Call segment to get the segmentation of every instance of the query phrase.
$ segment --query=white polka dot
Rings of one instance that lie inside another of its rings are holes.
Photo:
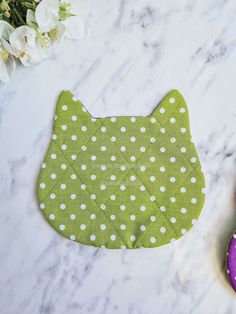
[[[63,111],[65,111],[69,108],[68,107],[67,105],[63,105],[62,108]]]
[[[181,167],[180,170],[181,173],[185,173],[186,172],[186,168],[185,167]]]
[[[57,155],[55,154],[51,154],[51,159],[56,159],[57,157]]]
[[[182,134],[186,133],[187,129],[186,131],[186,128],[183,127],[180,129],[181,133],[184,133]]]
[[[88,169],[87,168],[87,166],[83,164],[82,166],[81,164],[81,169],[84,170]]]
[[[126,229],[126,225],[122,224],[121,226],[120,224],[120,228],[121,230],[125,230]]]
[[[125,171],[126,170],[126,166],[125,165],[121,165],[120,168],[121,171]]]
[[[111,195],[110,198],[111,200],[115,200],[116,198],[116,196],[115,195]]]
[[[161,114],[165,113],[165,109],[162,107],[161,109],[160,107],[160,112]]]
[[[132,136],[130,139],[131,142],[135,142],[136,141],[136,137]]]
[[[151,195],[150,197],[150,201],[155,201],[155,196]]]
[[[75,241],[76,239],[75,235],[70,235],[70,240]]]
[[[45,183],[40,183],[40,187],[41,189],[45,189],[46,185]]]
[[[87,148],[84,144],[82,147],[81,145],[81,150],[84,151],[88,150],[87,149]]]
[[[111,241],[115,241],[116,239],[116,237],[113,233],[110,237]]]
[[[156,121],[156,118],[155,117],[151,117],[150,121],[153,123],[157,122]]]
[[[130,220],[134,221],[136,218],[136,216],[135,215],[131,215],[130,218]]]
[[[171,161],[172,163],[176,162],[176,158],[175,157],[171,157],[170,159],[170,163]]]
[[[131,195],[130,198],[132,201],[136,200],[136,196],[135,195]]]
[[[164,186],[161,186],[160,189],[161,192],[165,192],[165,190],[166,190]]]
[[[141,127],[140,130],[143,134],[146,130],[146,128],[145,127]]]
[[[196,219],[192,219],[192,224],[195,225],[197,221]]]
[[[176,143],[176,138],[175,137],[171,137],[170,140],[171,143]]]
[[[172,105],[175,101],[175,98],[173,97],[172,96],[169,100],[169,101]]]
[[[122,211],[126,210],[126,206],[125,205],[121,205],[120,207],[120,211],[121,209]]]
[[[126,147],[125,146],[121,146],[120,149],[121,152],[125,152],[126,151]]]
[[[155,222],[156,221],[156,217],[154,216],[150,216],[150,221]]]
[[[175,217],[171,217],[171,220],[170,218],[171,223],[176,223],[176,218]]]
[[[56,140],[57,139],[57,135],[55,134],[52,135],[52,140]]]
[[[160,171],[163,172],[165,172],[166,168],[165,170],[165,167],[161,166],[163,167],[160,167]]]
[[[155,143],[156,140],[155,137],[151,137],[150,140],[151,143]]]
[[[155,162],[156,160],[157,159],[153,156],[151,156],[150,159],[151,162]]]
[[[140,151],[143,152],[145,152],[146,148],[144,147],[140,147]]]
[[[96,136],[92,136],[91,140],[94,142],[98,139],[97,138]]]
[[[156,238],[154,237],[150,237],[150,241],[152,244],[156,243]]]
[[[81,129],[84,133],[85,132],[87,131],[87,127],[86,126],[82,126]]]
[[[85,204],[81,204],[80,207],[80,208],[84,210],[85,208],[86,210],[86,205]]]
[[[107,129],[105,128],[107,127],[101,127],[101,131],[104,133],[105,133]]]
[[[171,177],[170,179],[170,183],[171,181],[172,183],[176,182],[176,178],[175,177]]]
[[[132,123],[136,122],[136,118],[135,117],[131,117],[130,120]]]
[[[116,118],[114,117],[113,116],[110,120],[112,121],[110,122],[116,122]]]
[[[191,178],[191,183],[196,183],[197,179],[194,177]]]
[[[135,160],[136,162],[136,157],[135,156],[131,156],[130,159],[130,160],[134,162]]]
[[[61,147],[62,150],[66,150],[67,149],[67,145],[66,144],[62,144]]]
[[[183,228],[182,230],[181,228],[181,233],[184,234],[188,231],[187,230]]]
[[[115,142],[116,141],[116,137],[114,136],[112,136],[111,139],[112,142]]]
[[[160,230],[161,233],[165,233],[166,232],[166,228],[165,227],[161,227]]]
[[[95,220],[96,218],[96,213],[95,215],[94,213],[90,215],[90,218],[91,220]]]
[[[106,225],[105,224],[101,224],[100,227],[101,230],[105,230],[106,229]]]
[[[161,206],[160,209],[161,212],[165,212],[166,210],[167,209],[163,206]]]
[[[163,126],[161,129],[160,127],[160,131],[163,135],[166,131],[166,130]]]
[[[176,121],[177,120],[173,117],[171,117],[170,120],[171,123],[175,123]]]
[[[186,214],[187,210],[186,208],[181,208],[181,213]]]
[[[161,147],[160,150],[161,153],[163,153],[167,150],[166,149],[165,147]]]
[[[150,176],[150,181],[153,182],[156,180],[155,176]]]
[[[106,151],[107,147],[105,146],[101,146],[100,150],[101,148],[101,151]]]
[[[59,229],[63,231],[64,229],[65,231],[65,225],[61,224],[59,227]]]
[[[86,185],[85,184],[81,184],[81,189],[84,190],[86,189]]]
[[[191,201],[192,204],[196,204],[197,203],[197,199],[196,198],[192,198]]]
[[[66,184],[61,184],[60,186],[62,190],[66,189]]]
[[[44,203],[40,203],[40,206],[39,204],[40,209],[45,209],[45,204]]]
[[[196,163],[196,161],[197,161],[195,157],[192,157],[191,159],[191,163]]]
[[[67,169],[67,165],[65,164],[61,164],[61,169],[63,169],[63,170]]]
[[[170,200],[173,204],[174,203],[176,202],[176,198],[175,197],[171,197]]]
[[[98,158],[94,155],[92,155],[91,158],[92,161],[94,161]]]
[[[133,243],[136,239],[137,238],[133,235],[131,235],[130,239]]]
[[[91,180],[96,180],[96,175],[94,174],[90,176]]]
[[[80,227],[81,230],[85,230],[86,229],[86,225],[85,224],[81,224]]]
[[[62,203],[60,205],[60,209],[63,210],[66,208],[66,205]]]
[[[96,237],[93,233],[90,237],[91,242],[92,241],[95,241],[96,239]]]
[[[186,153],[186,147],[181,147],[180,151],[183,153]]]
[[[73,155],[72,153],[71,158],[73,161],[76,160],[77,157],[74,153]]]
[[[105,204],[101,204],[100,207],[103,211],[104,210],[106,209],[106,205]]]
[[[51,199],[55,199],[56,197],[57,196],[53,193],[51,193],[50,196]]]
[[[56,179],[57,175],[54,173],[53,173],[50,175],[51,179],[54,179],[52,180]]]
[[[111,220],[115,220],[116,218],[116,216],[115,215],[111,215],[110,218]]]
[[[107,189],[106,188],[106,186],[107,185],[104,184],[100,185],[100,189],[103,190]]]
[[[127,189],[126,188],[125,185],[120,185],[120,189],[123,190]]]
[[[181,187],[180,190],[181,193],[185,193],[186,192],[186,188],[185,187]]]
[[[76,174],[72,174],[71,177],[72,180],[75,180],[77,178]]]
[[[185,108],[181,107],[180,109],[180,113],[184,113],[185,112]]]
[[[66,125],[62,125],[61,128],[64,132],[65,131],[67,130],[67,126]]]
[[[141,191],[145,191],[145,186],[143,185],[141,185],[140,188]]]
[[[55,215],[54,214],[50,214],[49,217],[50,220],[55,220]]]
[[[140,205],[140,210],[143,211],[147,210],[146,209],[146,208],[143,204],[141,207]]]
[[[110,179],[113,181],[117,180],[116,179],[116,176],[115,175],[111,175]]]
[[[130,175],[130,179],[131,181],[135,181],[136,180],[136,176],[132,175],[131,177]]]
[[[111,161],[115,161],[116,160],[116,156],[111,156]]]
[[[125,127],[121,127],[120,130],[122,133],[126,132],[126,128]]]
[[[70,216],[70,220],[72,220],[72,221],[76,219],[76,215],[75,214],[71,214]]]
[[[143,225],[142,226],[141,224],[140,229],[143,233],[146,229],[147,228]]]
[[[97,120],[97,119],[92,117],[91,120],[92,122],[96,122]]]
[[[71,194],[70,197],[73,201],[74,200],[76,199],[76,195],[75,194]]]
[[[142,172],[146,170],[146,168],[143,164],[141,167],[140,165],[140,169]]]
[[[72,121],[77,121],[77,116],[75,115],[74,114],[71,118]]]

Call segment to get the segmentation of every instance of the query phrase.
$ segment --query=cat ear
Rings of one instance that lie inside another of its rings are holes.
[[[58,98],[57,105],[56,113],[59,117],[62,114],[67,114],[68,111],[73,112],[76,116],[82,118],[80,119],[84,119],[88,118],[91,119],[92,117],[91,115],[84,106],[81,102],[80,100],[76,99],[76,97],[69,91],[62,91],[59,96]]]
[[[178,125],[182,125],[186,128],[189,129],[189,118],[187,105],[184,98],[181,93],[177,90],[173,89],[166,95],[156,107],[153,111],[150,116],[150,118],[154,118],[161,124],[166,124],[167,122],[175,124],[175,120],[176,121]]]

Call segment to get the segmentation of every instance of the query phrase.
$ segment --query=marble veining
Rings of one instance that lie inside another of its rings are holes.
[[[9,84],[0,86],[0,145],[1,149],[0,188],[0,267],[0,306],[2,314],[62,314],[85,313],[152,314],[160,313],[189,314],[234,314],[236,307],[236,298],[226,279],[224,262],[227,243],[236,226],[236,108],[235,85],[236,53],[236,2],[232,0],[212,0],[204,1],[182,0],[163,0],[159,1],[143,0],[85,1],[73,0],[74,6],[85,22],[86,36],[78,41],[64,41],[52,57],[43,63],[29,69],[20,67]],[[114,115],[148,115],[167,92],[177,87],[186,98],[190,113],[192,135],[200,156],[207,183],[206,202],[198,223],[181,239],[169,245],[154,249],[126,250],[113,251],[80,245],[59,236],[46,222],[37,205],[35,186],[40,166],[50,140],[56,99],[61,89],[69,89],[81,100],[93,116],[102,117]]]

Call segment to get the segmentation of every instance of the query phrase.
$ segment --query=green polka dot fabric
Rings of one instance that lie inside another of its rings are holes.
[[[157,247],[168,243],[183,236],[196,222],[204,203],[204,177],[196,150],[191,138],[187,105],[181,94],[176,90],[172,90],[159,104],[149,116],[123,116],[100,118],[93,118],[80,101],[75,100],[71,92],[63,90],[58,99],[52,138],[42,165],[37,186],[40,207],[45,217],[53,228],[64,237],[84,244],[113,249],[124,248],[134,249],[144,247]]]

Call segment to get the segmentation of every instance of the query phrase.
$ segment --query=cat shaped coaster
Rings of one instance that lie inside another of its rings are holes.
[[[113,249],[124,248],[134,249],[144,247],[157,247],[168,243],[183,236],[195,223],[201,211],[204,201],[204,177],[196,150],[191,138],[188,111],[185,101],[180,93],[176,90],[172,90],[159,104],[149,116],[123,116],[100,118],[94,118],[86,110],[80,101],[75,101],[71,92],[63,90],[58,99],[52,138],[42,165],[38,181],[38,197],[41,209],[45,217],[53,228],[59,233],[65,237],[84,244]]]

